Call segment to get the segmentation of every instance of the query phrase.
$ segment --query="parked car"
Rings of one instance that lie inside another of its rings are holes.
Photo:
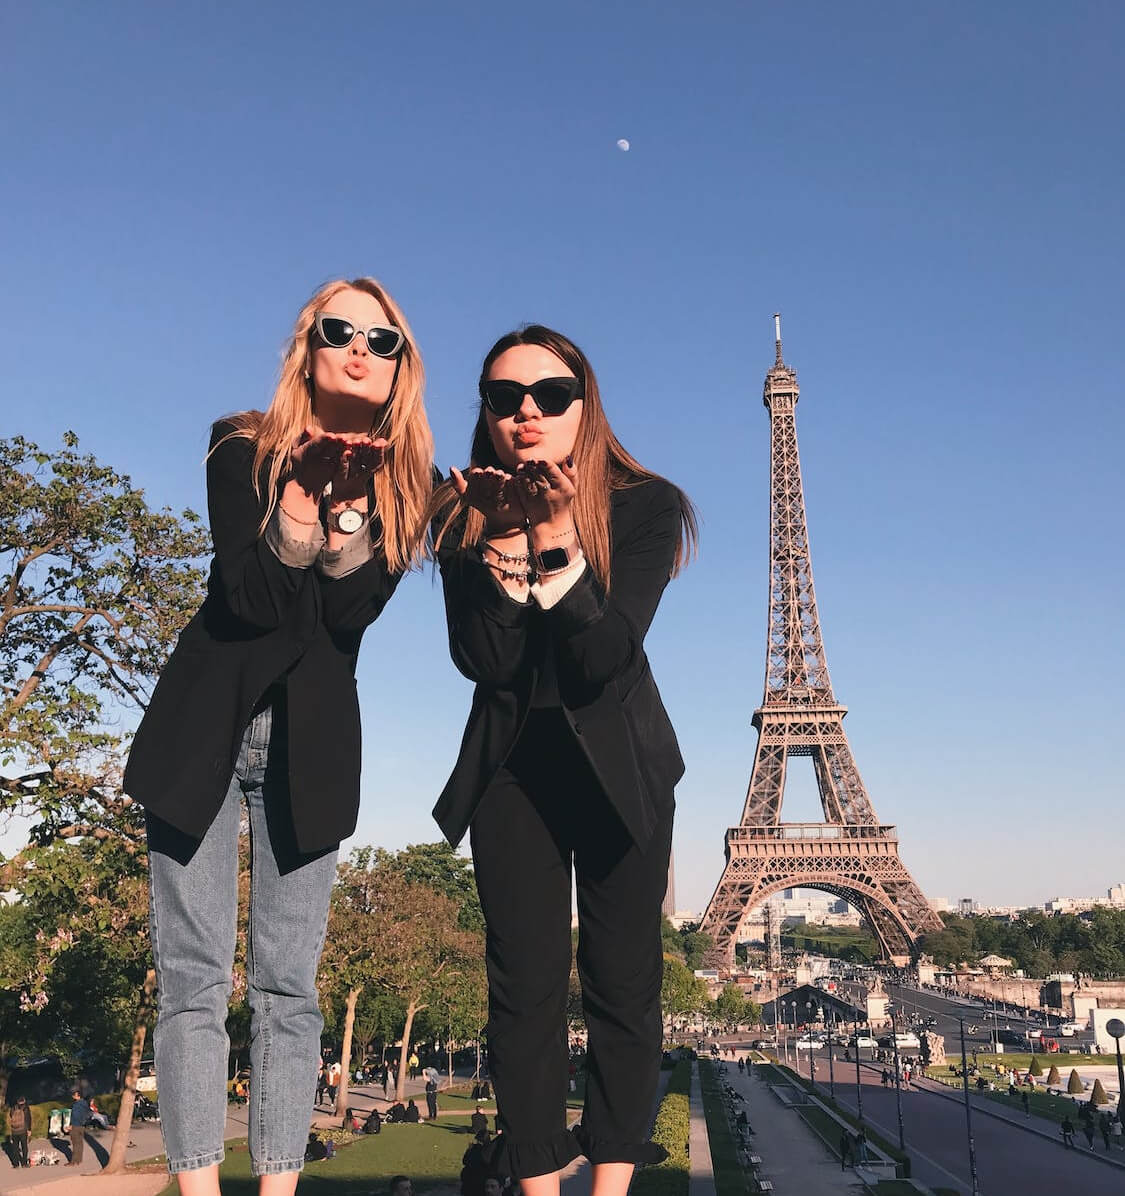
[[[874,1048],[878,1045],[875,1039],[868,1035],[852,1035],[849,1039],[848,1046],[856,1046],[860,1048]]]
[[[1076,1021],[1062,1022],[1057,1028],[1059,1033],[1065,1037],[1070,1037],[1085,1030],[1086,1028],[1085,1024]]]
[[[140,1062],[136,1087],[138,1092],[152,1092],[157,1091],[156,1069],[154,1059]]]

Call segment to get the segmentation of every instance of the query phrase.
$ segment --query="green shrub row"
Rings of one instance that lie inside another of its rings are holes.
[[[692,1060],[686,1057],[677,1063],[670,1074],[667,1089],[659,1107],[654,1124],[652,1140],[668,1151],[668,1158],[657,1166],[644,1167],[638,1170],[631,1186],[631,1196],[686,1196],[688,1190],[689,1168],[688,1144],[690,1133],[690,1105],[689,1100]]]

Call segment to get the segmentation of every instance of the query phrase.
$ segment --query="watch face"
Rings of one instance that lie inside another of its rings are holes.
[[[341,532],[347,534],[353,534],[363,526],[364,516],[361,512],[353,508],[346,508],[338,514],[335,521],[337,529]]]
[[[550,573],[564,568],[569,564],[570,558],[568,551],[564,547],[547,548],[538,553],[538,563],[540,571]]]

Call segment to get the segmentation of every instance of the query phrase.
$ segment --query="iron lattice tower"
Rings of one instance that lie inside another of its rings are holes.
[[[729,962],[739,930],[748,914],[783,888],[809,887],[831,892],[858,908],[874,931],[885,957],[901,963],[911,958],[918,935],[943,927],[899,857],[896,828],[880,825],[853,758],[842,721],[848,709],[836,701],[830,680],[815,597],[795,421],[799,392],[796,371],[783,362],[779,315],[775,315],[775,363],[766,375],[763,402],[769,413],[771,434],[770,557],[765,693],[751,720],[759,735],[742,821],[726,833],[726,865],[700,927],[712,936],[717,950]],[[825,821],[821,823],[783,823],[780,818],[787,763],[790,756],[811,756]]]

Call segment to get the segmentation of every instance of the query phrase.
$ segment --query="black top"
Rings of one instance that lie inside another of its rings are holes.
[[[207,469],[208,508],[215,551],[205,602],[185,628],[159,680],[130,752],[124,780],[125,791],[157,816],[190,836],[201,839],[223,803],[249,718],[275,681],[286,686],[288,733],[290,799],[298,848],[309,853],[331,848],[353,832],[358,814],[361,743],[354,670],[363,631],[381,612],[402,576],[389,570],[381,550],[353,573],[337,579],[283,564],[259,534],[269,495],[267,471],[263,467],[259,500],[252,485],[254,442],[238,436],[214,447],[233,428],[223,420],[213,426]]]
[[[517,740],[536,695],[544,661],[550,653],[560,706],[603,789],[639,848],[646,847],[659,810],[673,799],[673,790],[684,769],[676,738],[649,667],[642,643],[671,572],[681,532],[681,505],[678,490],[663,479],[655,479],[611,493],[611,592],[607,595],[589,566],[558,604],[544,611],[533,600],[522,604],[507,596],[475,549],[460,549],[447,540],[438,556],[444,585],[451,654],[458,669],[477,684],[457,763],[433,811],[445,836],[454,846],[463,838],[482,795]]]

